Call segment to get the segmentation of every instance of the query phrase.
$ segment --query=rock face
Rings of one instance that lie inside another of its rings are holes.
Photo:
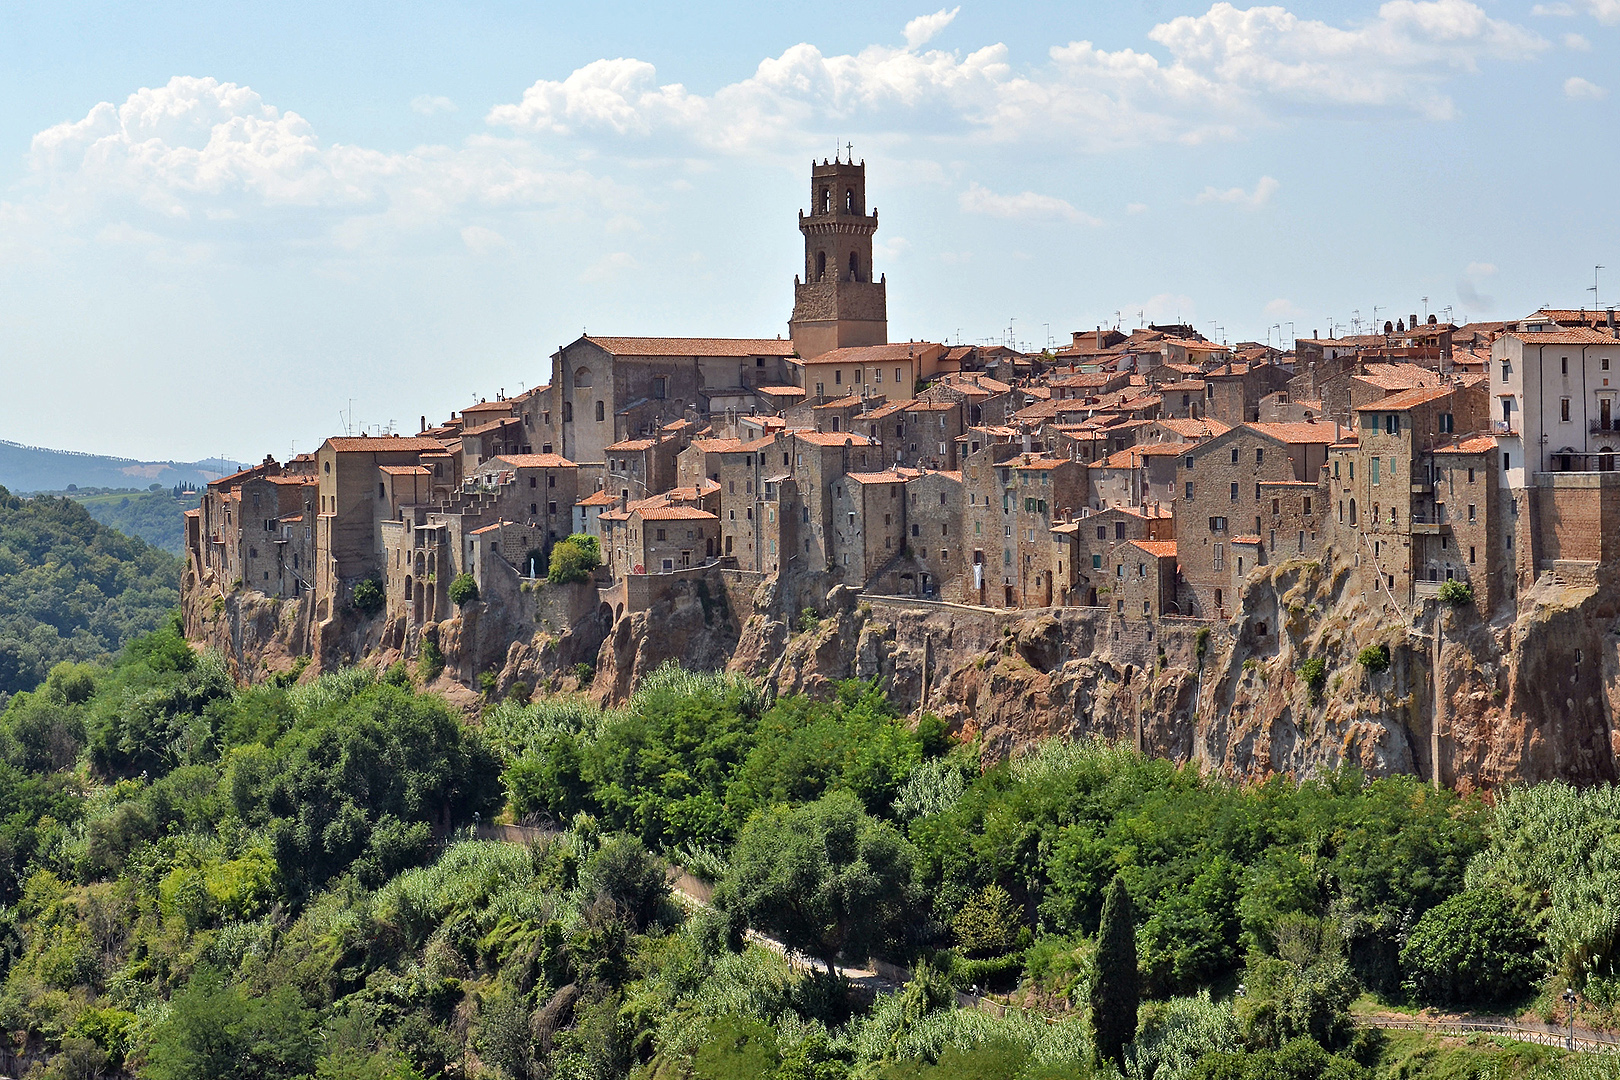
[[[381,665],[418,654],[423,636],[435,638],[446,662],[435,688],[468,702],[488,673],[503,696],[519,683],[535,691],[578,687],[577,666],[592,665],[591,695],[604,704],[622,703],[644,675],[669,659],[695,669],[729,669],[762,679],[773,692],[829,696],[840,679],[879,679],[900,708],[931,710],[997,760],[1048,736],[1093,736],[1127,740],[1149,753],[1243,778],[1313,774],[1353,765],[1373,775],[1407,773],[1465,788],[1558,778],[1582,784],[1615,779],[1620,748],[1620,582],[1599,574],[1571,581],[1550,573],[1518,599],[1518,610],[1487,623],[1469,607],[1452,608],[1432,601],[1414,612],[1399,611],[1389,597],[1360,588],[1351,566],[1333,560],[1285,562],[1260,568],[1247,580],[1238,619],[1220,624],[1178,618],[1130,619],[1100,607],[1002,611],[865,595],[825,581],[696,576],[661,589],[645,611],[618,615],[587,585],[541,590],[531,606],[470,604],[461,617],[414,633],[343,614],[312,624],[306,601],[277,602],[249,593],[210,598],[192,584],[185,590],[187,634],[224,652],[239,678],[250,682],[293,669],[300,656],[312,656],[305,678],[344,661]],[[1372,672],[1356,658],[1377,643],[1388,648],[1388,669]],[[1319,689],[1301,674],[1307,660],[1322,661]]]

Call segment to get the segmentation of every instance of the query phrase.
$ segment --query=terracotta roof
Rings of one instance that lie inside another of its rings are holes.
[[[722,453],[739,448],[743,442],[738,439],[695,439],[689,445],[703,453]]]
[[[645,520],[718,520],[718,515],[689,506],[664,506],[660,507],[648,507],[637,511],[640,517]]]
[[[883,419],[889,416],[904,411],[909,402],[894,402],[879,407],[860,415],[856,419],[867,421],[874,421]]]
[[[1136,540],[1129,542],[1147,553],[1159,557],[1175,557],[1177,553],[1177,545],[1175,540]]]
[[[517,417],[506,417],[472,427],[464,428],[461,432],[461,436],[478,436],[489,433],[503,427],[517,423]]]
[[[272,484],[298,486],[318,486],[318,479],[313,476],[298,474],[296,475],[284,475],[265,477],[261,478]]]
[[[1355,373],[1353,377],[1388,390],[1403,390],[1421,386],[1435,386],[1441,384],[1442,378],[1438,372],[1416,365],[1401,363],[1369,364],[1363,372]]]
[[[762,385],[754,387],[755,392],[772,396],[803,396],[806,392],[802,387],[788,385]]]
[[[1391,411],[1402,411],[1423,404],[1451,396],[1455,390],[1447,385],[1436,387],[1419,387],[1399,392],[1357,407],[1356,412]]]
[[[888,362],[919,357],[932,350],[938,349],[943,351],[943,346],[927,342],[909,342],[839,348],[815,357],[798,361],[804,364],[846,364],[868,362]]]
[[[470,535],[481,535],[498,530],[503,526],[513,524],[512,522],[501,521],[472,531]]]
[[[445,448],[438,440],[419,437],[331,437],[323,444],[340,453],[367,452],[408,452],[441,451]]]
[[[577,502],[576,505],[585,506],[608,506],[617,504],[617,497],[609,494],[606,490],[600,490]]]
[[[482,402],[468,406],[460,410],[464,417],[467,413],[480,412],[505,412],[510,413],[512,409],[512,402],[507,400],[492,402]]]
[[[1581,327],[1542,332],[1516,331],[1503,335],[1516,338],[1527,344],[1554,344],[1577,345],[1602,344],[1620,345],[1620,341],[1613,337],[1607,329],[1597,329]]]
[[[913,400],[899,403],[904,410],[910,412],[935,411],[951,411],[957,409],[958,405],[953,402],[941,402]]]
[[[1494,438],[1484,435],[1475,435],[1464,438],[1454,445],[1436,448],[1434,453],[1474,454],[1492,452],[1496,449],[1496,442]]]
[[[605,451],[637,452],[651,448],[655,443],[653,439],[648,438],[630,439],[605,446]]]
[[[505,463],[515,468],[577,468],[575,463],[558,454],[509,454],[496,456],[493,460]]]
[[[1334,425],[1330,423],[1315,423],[1294,422],[1290,423],[1251,423],[1244,426],[1288,444],[1332,444],[1337,438]]]
[[[854,393],[845,397],[821,403],[812,407],[813,410],[826,409],[852,408],[860,405],[863,399]]]
[[[380,471],[386,474],[395,476],[404,475],[431,475],[431,470],[425,467],[417,465],[383,465],[379,467]]]
[[[611,354],[623,356],[751,356],[759,355],[784,357],[793,355],[795,348],[791,340],[775,339],[683,338],[657,337],[596,337],[587,335],[579,339],[593,343]]]
[[[817,445],[827,447],[844,445],[848,443],[855,446],[870,446],[877,445],[869,437],[858,433],[846,432],[828,432],[794,431],[792,437]]]
[[[200,517],[201,511],[201,507],[194,507],[196,508],[189,509],[183,512],[183,517]]]
[[[1070,463],[1068,459],[1038,458],[1026,461],[1011,460],[1001,464],[1021,470],[1031,470],[1048,471]]]
[[[856,483],[867,484],[890,484],[903,483],[920,475],[919,470],[897,468],[895,469],[873,472],[853,472],[846,474],[846,479]]]
[[[1261,537],[1257,535],[1240,535],[1232,537],[1231,542],[1237,544],[1260,546],[1262,543]]]
[[[1221,421],[1210,418],[1187,419],[1175,418],[1165,418],[1155,422],[1184,437],[1193,436],[1215,436],[1230,430],[1230,426]]]

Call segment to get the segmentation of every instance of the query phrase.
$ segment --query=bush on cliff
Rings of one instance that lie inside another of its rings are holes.
[[[448,592],[449,598],[458,608],[477,601],[479,597],[479,591],[477,583],[472,574],[464,572],[460,574],[451,582]]]
[[[570,584],[588,581],[593,571],[601,565],[600,544],[596,537],[585,534],[574,534],[555,545],[552,550],[546,580],[552,584]]]
[[[1357,662],[1370,674],[1377,674],[1387,670],[1390,666],[1391,658],[1389,649],[1387,644],[1380,642],[1363,648],[1357,655]]]
[[[1466,582],[1459,579],[1449,579],[1440,586],[1438,594],[1440,600],[1455,607],[1467,606],[1474,603],[1474,594],[1470,585]]]
[[[368,578],[359,582],[354,586],[352,597],[355,608],[368,617],[374,616],[382,610],[386,602],[386,596],[380,579]]]

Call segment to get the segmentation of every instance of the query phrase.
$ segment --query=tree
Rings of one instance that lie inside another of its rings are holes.
[[[1537,937],[1507,897],[1495,889],[1471,889],[1453,896],[1422,915],[1400,954],[1406,989],[1423,1002],[1436,1005],[1491,1004],[1506,1001],[1528,990],[1539,970],[1534,955],[1539,943]]]
[[[479,591],[476,581],[470,573],[462,572],[451,583],[448,591],[449,599],[460,608],[479,599]]]
[[[645,928],[652,922],[670,891],[663,864],[635,837],[621,836],[609,839],[586,862],[580,876],[580,885],[587,895],[605,896],[621,908],[639,928]]]
[[[1451,578],[1444,582],[1440,587],[1438,594],[1440,600],[1455,607],[1460,607],[1470,605],[1474,602],[1474,594],[1470,584],[1460,579]]]
[[[1116,874],[1105,898],[1100,925],[1095,977],[1090,1001],[1095,1043],[1099,1056],[1124,1068],[1124,1045],[1134,1039],[1137,1023],[1139,988],[1133,906],[1129,892],[1122,878]]]
[[[386,602],[386,597],[381,582],[373,577],[357,582],[353,590],[352,598],[355,607],[367,616],[373,616],[382,610]]]
[[[836,790],[809,805],[793,809],[778,805],[756,813],[744,826],[733,851],[731,869],[715,898],[720,906],[743,917],[751,927],[776,935],[789,946],[822,958],[830,969],[837,955],[865,958],[909,908],[912,900],[912,848],[893,826],[866,814],[855,794]]]
[[[600,545],[596,537],[586,534],[573,534],[553,547],[547,573],[547,581],[552,584],[567,584],[588,581],[592,572],[601,565]]]

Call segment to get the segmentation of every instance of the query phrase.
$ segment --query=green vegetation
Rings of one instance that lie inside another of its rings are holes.
[[[453,579],[448,590],[449,599],[459,608],[479,600],[479,591],[475,578],[469,573],[463,572]]]
[[[547,572],[547,581],[552,584],[564,584],[579,583],[590,580],[592,574],[602,563],[599,540],[595,537],[587,534],[574,534],[557,543],[552,549]]]
[[[352,600],[355,608],[368,617],[374,616],[382,611],[386,603],[386,595],[380,578],[368,578],[360,581],[353,587]]]
[[[1474,604],[1474,594],[1471,586],[1463,580],[1452,578],[1444,582],[1439,588],[1438,595],[1440,600],[1455,607],[1468,606]]]
[[[147,488],[94,488],[78,487],[72,492],[53,492],[48,494],[60,495],[69,494],[71,498],[83,505],[93,519],[177,557],[184,556],[184,512],[198,505],[199,497],[195,489],[152,485]]]
[[[1380,642],[1363,648],[1357,655],[1357,662],[1370,674],[1377,674],[1387,670],[1391,661],[1390,652],[1387,643]]]
[[[407,670],[334,672],[302,685],[233,686],[220,659],[192,650],[172,623],[129,644],[113,662],[59,665],[0,715],[0,1035],[42,1075],[350,1080],[773,1077],[777,1080],[1323,1078],[1581,1075],[1560,1052],[1379,1038],[1351,1022],[1350,1002],[1370,990],[1394,1004],[1510,1005],[1572,985],[1595,1016],[1614,1015],[1620,804],[1613,789],[1528,788],[1501,793],[1495,806],[1403,778],[1369,781],[1352,771],[1245,786],[1099,742],[1049,742],[1016,760],[982,767],[977,746],[953,741],[934,717],[903,718],[874,682],[844,682],[829,701],[768,697],[749,679],[660,668],[622,708],[602,709],[581,695],[487,700],[476,724],[412,688]],[[871,955],[911,966],[901,991],[864,1001],[832,967]],[[470,840],[469,825],[497,818],[550,825],[529,845]],[[969,986],[1017,992],[1030,1007],[999,1016],[953,1005]],[[713,905],[695,906],[670,893],[668,860],[715,881]],[[749,931],[771,935],[813,962],[747,943]]]
[[[0,705],[12,694],[37,688],[57,662],[95,660],[116,651],[132,638],[160,626],[178,601],[179,560],[94,521],[84,508],[70,499],[44,496],[21,500],[0,487]]]
[[[1326,661],[1320,657],[1309,657],[1300,664],[1299,673],[1307,687],[1310,700],[1313,704],[1321,702],[1327,675]]]

